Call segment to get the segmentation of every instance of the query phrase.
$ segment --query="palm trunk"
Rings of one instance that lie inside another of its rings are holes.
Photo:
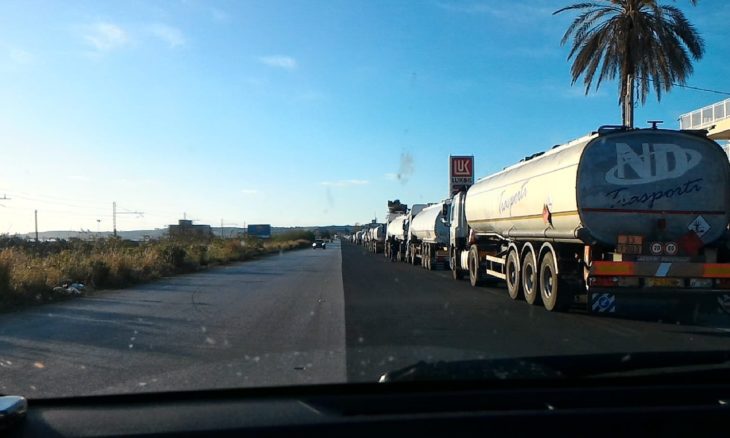
[[[630,73],[626,77],[626,81],[625,94],[623,97],[623,123],[625,127],[632,128],[634,127],[634,75]]]

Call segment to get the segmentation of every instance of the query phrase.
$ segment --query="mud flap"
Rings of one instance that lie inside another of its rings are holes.
[[[592,293],[591,298],[590,311],[593,313],[616,313],[616,298],[615,294],[609,293]]]
[[[601,290],[589,292],[588,311],[593,314],[623,318],[674,321],[685,323],[706,324],[725,327],[730,327],[730,291],[708,291],[701,293],[692,290],[658,291],[620,291],[618,292]]]

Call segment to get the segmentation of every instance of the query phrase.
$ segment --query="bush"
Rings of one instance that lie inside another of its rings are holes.
[[[32,302],[51,295],[53,288],[67,281],[80,281],[94,288],[123,287],[177,273],[194,271],[211,263],[223,264],[235,261],[243,261],[264,253],[309,246],[314,237],[312,233],[297,231],[281,235],[267,241],[248,239],[244,242],[238,239],[194,239],[180,240],[166,239],[158,242],[144,243],[130,242],[115,238],[87,242],[76,239],[53,242],[29,242],[24,239],[0,237],[0,306],[13,305]]]
[[[311,242],[315,241],[315,236],[314,232],[310,231],[303,231],[289,231],[272,236],[271,241],[276,242],[283,242],[303,240]]]
[[[109,285],[109,279],[111,271],[110,267],[102,260],[97,259],[92,261],[91,266],[91,273],[90,284],[94,287],[103,287]]]
[[[11,269],[12,265],[10,260],[4,257],[5,250],[0,255],[0,297],[4,297],[8,295],[11,291]]]
[[[184,248],[179,245],[174,244],[170,244],[162,247],[160,251],[161,253],[162,260],[166,263],[170,265],[175,269],[181,269],[184,267],[185,261],[187,254]]]

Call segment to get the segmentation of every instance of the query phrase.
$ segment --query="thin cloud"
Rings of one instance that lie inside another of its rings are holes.
[[[329,181],[320,182],[320,184],[327,187],[344,187],[357,186],[366,185],[370,183],[366,180],[352,179],[347,180]]]
[[[87,44],[88,44],[98,51],[108,51],[119,48],[125,45],[129,42],[129,37],[126,31],[118,25],[107,22],[97,22],[89,26],[83,37]]]
[[[186,43],[186,39],[182,31],[174,27],[159,23],[149,26],[149,31],[156,37],[168,44],[172,49],[183,45]]]
[[[215,21],[221,22],[225,22],[229,21],[230,17],[228,13],[223,10],[213,7],[212,6],[209,10],[212,17]]]
[[[609,96],[604,86],[604,88],[597,90],[592,87],[588,94],[585,93],[585,88],[582,84],[577,83],[569,88],[563,88],[559,89],[560,91],[561,97],[571,99],[580,98],[578,99],[593,98],[605,98]]]
[[[258,61],[263,64],[271,67],[280,68],[288,70],[296,69],[298,65],[296,60],[292,57],[280,55],[271,55],[267,56],[259,57]]]
[[[241,193],[245,195],[255,195],[259,193],[259,191],[255,189],[241,189]]]
[[[388,173],[384,174],[384,176],[385,179],[391,181],[396,181],[399,179],[397,173]]]
[[[508,2],[501,4],[491,1],[438,1],[434,4],[440,8],[448,11],[462,13],[470,15],[488,15],[500,20],[511,22],[525,23],[551,16],[552,12],[557,8],[552,8],[535,1],[531,0],[528,2]]]
[[[16,47],[12,47],[8,49],[8,55],[13,64],[20,65],[24,65],[29,64],[33,62],[35,58],[31,53],[23,49],[22,49]]]
[[[302,101],[309,102],[320,101],[326,99],[326,95],[325,94],[315,90],[310,90],[297,94],[294,98],[295,101]]]

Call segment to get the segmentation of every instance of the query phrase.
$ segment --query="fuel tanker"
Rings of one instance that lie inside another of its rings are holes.
[[[542,303],[547,310],[561,309],[580,302],[593,312],[615,312],[625,296],[637,293],[655,297],[666,296],[665,292],[690,293],[714,293],[730,303],[730,260],[728,248],[728,224],[730,209],[730,166],[727,156],[718,144],[707,138],[705,132],[664,130],[654,127],[650,129],[628,129],[621,127],[602,127],[597,132],[526,158],[514,165],[479,180],[471,187],[454,195],[441,213],[449,222],[449,260],[454,279],[468,273],[472,286],[490,280],[504,280],[511,299],[523,299],[532,304]]]
[[[433,269],[438,265],[448,266],[449,230],[446,220],[443,216],[443,212],[445,203],[441,202],[426,207],[413,218],[409,225],[410,239],[408,243],[408,253],[410,256],[411,263],[415,264],[416,260],[420,260],[421,266],[429,270]]]
[[[387,258],[391,258],[391,250],[396,252],[394,259],[398,260],[404,260],[407,237],[407,233],[406,233],[408,222],[407,223],[408,215],[406,214],[398,214],[391,218],[387,225],[386,235],[385,256]],[[394,242],[392,246],[388,243]]]
[[[386,239],[386,228],[385,224],[371,224],[371,228],[367,232],[368,237],[367,242],[367,247],[369,252],[375,253],[379,253],[383,250]]]

